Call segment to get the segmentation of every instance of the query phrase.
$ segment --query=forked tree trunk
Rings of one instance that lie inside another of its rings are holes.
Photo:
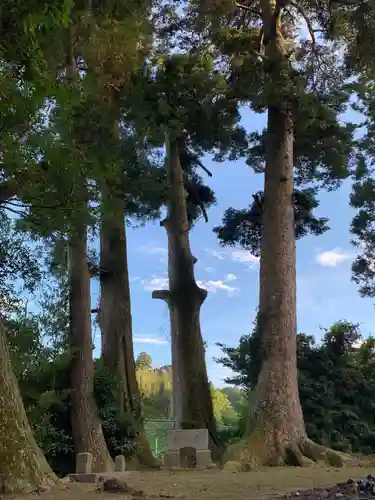
[[[51,469],[35,440],[27,418],[16,378],[12,368],[3,325],[0,320],[0,493],[30,492],[53,485],[57,482],[57,478]]]
[[[214,461],[221,457],[221,449],[217,437],[211,395],[208,380],[205,359],[205,354],[200,327],[200,308],[207,295],[206,291],[198,287],[194,274],[194,260],[190,250],[189,233],[189,227],[186,208],[186,195],[183,179],[183,174],[179,159],[179,153],[176,142],[166,133],[166,170],[170,194],[167,217],[162,223],[167,232],[170,250],[169,255],[169,294],[168,299],[171,309],[175,315],[178,335],[175,340],[178,354],[180,373],[181,401],[181,426],[185,428],[207,428],[210,436],[210,447]]]
[[[293,147],[294,137],[291,104],[283,92],[291,83],[288,77],[288,62],[285,56],[284,41],[280,26],[280,16],[275,16],[276,2],[269,0],[261,0],[263,20],[264,39],[268,41],[266,45],[266,54],[271,62],[268,68],[269,96],[267,135],[267,152],[264,182],[264,208],[262,244],[260,266],[260,290],[259,323],[262,341],[262,363],[256,389],[256,409],[246,438],[229,449],[225,459],[239,461],[245,468],[260,465],[304,465],[316,460],[339,465],[343,460],[343,456],[310,441],[307,436],[299,397],[297,371],[296,324],[296,247],[293,202]]]
[[[140,391],[137,383],[132,334],[132,326],[131,303],[128,269],[126,234],[124,215],[124,201],[118,196],[109,194],[105,186],[102,192],[102,218],[100,232],[100,281],[101,295],[99,311],[100,324],[102,336],[102,355],[104,364],[117,376],[120,383],[118,394],[118,406],[120,411],[128,413],[134,418],[135,441],[138,461],[142,464],[149,467],[156,467],[156,462],[151,451],[145,432],[142,419]]]
[[[113,463],[107,448],[98,414],[96,403],[94,399],[94,375],[91,315],[90,278],[87,263],[87,227],[82,223],[69,239],[69,254],[68,258],[70,326],[70,342],[72,358],[70,372],[72,393],[71,398],[71,421],[74,444],[76,453],[89,452],[93,457],[93,472],[113,471]]]

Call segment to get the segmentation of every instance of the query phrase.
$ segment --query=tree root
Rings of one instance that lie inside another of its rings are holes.
[[[260,431],[253,431],[249,437],[233,445],[226,450],[223,459],[224,469],[235,469],[234,464],[237,464],[237,470],[248,471],[253,470],[261,466],[295,466],[306,467],[318,465],[322,465],[334,467],[342,467],[349,464],[354,459],[350,456],[318,444],[306,437],[297,441],[286,444],[282,446],[277,446],[269,440],[262,439],[263,435]]]

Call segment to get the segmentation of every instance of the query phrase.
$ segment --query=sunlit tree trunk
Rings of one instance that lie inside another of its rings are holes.
[[[0,320],[0,493],[29,492],[54,485],[57,480],[35,440],[27,418],[15,375],[12,368],[4,328]]]
[[[102,355],[104,363],[118,378],[120,386],[118,392],[118,403],[119,411],[128,413],[134,418],[134,423],[137,457],[139,462],[145,466],[154,467],[156,463],[151,451],[144,429],[142,418],[140,393],[136,377],[132,332],[131,302],[128,267],[126,232],[124,216],[124,203],[121,193],[115,193],[103,184],[102,195],[102,217],[100,231],[100,285],[101,289],[100,310],[100,324],[102,336]]]
[[[339,454],[314,443],[307,438],[299,396],[297,374],[296,317],[296,246],[293,201],[293,147],[294,139],[292,105],[286,91],[292,84],[289,78],[290,64],[286,55],[286,42],[282,35],[278,1],[262,0],[260,4],[262,11],[266,56],[269,62],[266,73],[268,81],[268,111],[266,165],[264,179],[264,204],[263,227],[260,267],[260,290],[259,325],[262,342],[262,363],[256,389],[256,406],[248,432],[244,440],[230,448],[226,454],[226,460],[236,460],[246,467],[260,465],[302,465],[321,460],[338,466],[343,461]]]
[[[93,472],[101,472],[113,470],[113,462],[109,454],[104,437],[94,397],[94,375],[91,315],[90,278],[87,263],[87,227],[83,224],[76,224],[75,231],[69,236],[68,251],[69,299],[70,321],[70,333],[69,340],[72,358],[70,367],[71,389],[71,423],[74,443],[76,453],[88,452],[93,455]]]

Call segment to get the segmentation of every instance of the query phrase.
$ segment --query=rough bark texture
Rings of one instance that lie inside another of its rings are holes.
[[[221,457],[221,448],[218,441],[211,397],[206,368],[204,347],[200,327],[200,308],[207,295],[206,291],[198,287],[195,280],[194,271],[194,259],[191,253],[189,239],[189,228],[186,209],[186,194],[183,181],[183,174],[179,159],[179,153],[176,141],[166,133],[166,170],[170,192],[167,218],[162,223],[167,232],[170,250],[169,259],[169,300],[171,309],[175,315],[177,327],[176,347],[180,366],[181,410],[181,426],[185,428],[207,428],[210,435],[210,447],[214,461]]]
[[[292,202],[293,180],[293,124],[291,108],[282,91],[289,84],[284,47],[284,42],[277,14],[278,4],[269,0],[261,1],[267,55],[270,61],[268,76],[271,90],[269,100],[268,115],[267,155],[264,186],[265,199],[264,204],[263,235],[260,268],[260,297],[259,316],[263,348],[262,365],[256,389],[257,406],[247,438],[227,451],[224,460],[240,462],[245,468],[260,465],[307,465],[315,461],[322,461],[334,465],[341,465],[345,456],[311,442],[307,437],[298,389],[296,349],[296,256],[293,206]]]
[[[106,445],[93,393],[93,377],[94,373],[90,294],[90,280],[87,263],[87,233],[86,228],[83,224],[69,239],[69,259],[70,319],[70,342],[72,353],[71,368],[70,372],[72,393],[71,398],[71,424],[76,453],[87,452],[93,454],[93,472],[113,471],[114,466]]]
[[[178,325],[177,311],[172,300],[170,300],[171,296],[169,291],[165,290],[155,290],[152,295],[153,298],[164,300],[167,303],[170,315],[170,329],[171,347],[172,369],[172,389],[173,411],[173,416],[175,425],[175,429],[180,429],[183,419],[182,411],[183,403],[183,399],[181,380],[181,354],[179,350]],[[173,260],[171,253],[171,248],[170,239],[168,235],[168,275],[171,279],[173,276],[173,270],[171,267]]]
[[[134,420],[135,441],[138,461],[142,465],[154,468],[157,464],[153,456],[147,439],[142,421],[140,393],[136,377],[132,332],[131,302],[128,269],[126,231],[124,217],[124,203],[120,193],[118,197],[109,193],[105,186],[102,191],[102,218],[100,234],[100,276],[101,296],[99,314],[102,337],[102,355],[104,363],[112,372],[116,374],[120,382],[118,397],[119,410],[129,413]]]
[[[54,485],[57,480],[35,440],[27,418],[19,390],[17,381],[12,368],[7,345],[5,333],[0,321],[0,494],[18,492],[29,492]]]

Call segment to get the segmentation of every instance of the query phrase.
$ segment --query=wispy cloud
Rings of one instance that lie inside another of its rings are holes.
[[[335,267],[339,264],[346,261],[352,259],[352,254],[342,251],[338,248],[330,250],[322,252],[316,255],[316,259],[317,263],[323,266],[328,267]]]
[[[139,252],[145,254],[152,256],[158,257],[160,261],[164,263],[167,262],[168,252],[167,248],[161,246],[155,243],[150,242],[152,243],[148,244],[150,245],[139,247]]]
[[[221,251],[219,251],[212,249],[205,249],[205,252],[211,256],[219,260],[224,260],[226,257],[227,252],[225,250]]]
[[[205,271],[209,273],[212,273],[216,271],[217,270],[213,267],[209,266],[205,268]]]
[[[198,280],[197,282],[198,286],[205,289],[209,292],[214,293],[219,290],[225,291],[230,296],[238,294],[240,291],[240,289],[236,287],[230,286],[225,284],[225,280],[208,280],[206,281],[202,280]]]
[[[150,280],[141,280],[144,290],[150,291],[163,289],[168,289],[169,283],[168,278],[166,277],[158,277],[154,275]]]
[[[242,263],[246,265],[251,268],[256,268],[259,262],[259,258],[255,256],[248,251],[243,249],[227,249],[218,251],[213,249],[205,249],[205,252],[215,259],[222,260],[226,260],[234,262]]]
[[[168,344],[168,341],[164,339],[152,337],[144,336],[137,336],[133,337],[133,342],[135,343],[142,344],[140,343],[147,344],[156,344],[161,345]]]
[[[259,257],[257,257],[252,254],[248,251],[244,250],[240,249],[242,250],[232,250],[230,256],[232,261],[239,262],[249,265],[251,267],[255,267],[258,265],[259,261]]]
[[[231,273],[228,273],[226,276],[226,281],[233,281],[237,280],[237,276]]]
[[[240,290],[238,287],[230,286],[225,283],[236,280],[236,276],[232,274],[228,274],[225,279],[219,280],[197,280],[198,286],[205,289],[209,292],[214,293],[219,290],[225,291],[229,296],[239,294]],[[152,291],[158,289],[168,289],[168,277],[160,277],[154,276],[149,280],[141,280],[144,290],[148,291]]]

